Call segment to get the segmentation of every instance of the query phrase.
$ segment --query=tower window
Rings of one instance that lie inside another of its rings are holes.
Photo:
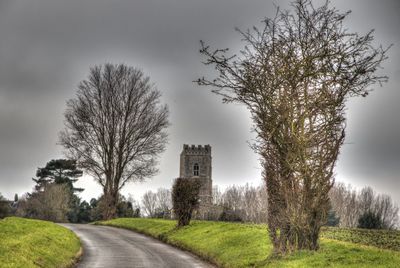
[[[193,169],[193,175],[195,176],[199,176],[199,167],[198,163],[195,163]]]

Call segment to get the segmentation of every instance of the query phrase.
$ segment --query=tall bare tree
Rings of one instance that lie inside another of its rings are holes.
[[[90,73],[87,79],[80,82],[75,99],[68,100],[65,115],[65,128],[60,135],[60,141],[67,151],[67,156],[78,160],[79,165],[87,171],[103,187],[105,207],[103,218],[108,219],[115,217],[119,191],[130,181],[140,181],[157,173],[156,164],[157,156],[164,151],[167,138],[166,129],[168,125],[168,106],[160,104],[160,93],[140,70],[123,65],[106,64],[102,66],[96,66],[90,69]]]
[[[387,49],[372,47],[373,31],[363,35],[348,32],[342,23],[350,12],[341,13],[330,6],[328,1],[320,7],[314,7],[311,0],[297,0],[292,3],[292,10],[282,11],[278,9],[275,18],[266,18],[263,22],[265,28],[245,31],[239,31],[246,45],[239,56],[228,55],[227,49],[212,50],[202,42],[201,52],[206,58],[205,64],[214,66],[218,73],[215,79],[202,78],[198,80],[199,85],[213,86],[213,92],[223,96],[224,102],[236,102],[245,104],[251,113],[257,138],[254,148],[261,155],[268,194],[268,221],[271,239],[276,253],[284,253],[298,249],[318,249],[318,240],[320,228],[325,222],[329,206],[328,193],[333,184],[334,167],[345,136],[345,105],[350,96],[367,96],[372,84],[385,82],[387,77],[374,74],[386,57]]]

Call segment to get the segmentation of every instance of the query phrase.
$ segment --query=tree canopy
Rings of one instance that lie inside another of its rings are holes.
[[[83,171],[77,168],[77,164],[76,160],[66,159],[55,159],[57,160],[52,160],[47,163],[45,167],[37,169],[36,175],[37,179],[33,179],[36,183],[36,190],[40,190],[45,186],[51,183],[60,184],[67,184],[70,189],[74,192],[80,192],[84,190],[82,189],[73,187],[73,183],[74,183],[83,175]]]
[[[161,94],[144,74],[140,70],[124,65],[105,64],[91,68],[88,78],[80,82],[75,98],[68,101],[65,116],[65,128],[60,135],[60,141],[66,150],[67,155],[78,160],[79,165],[92,176],[103,188],[105,203],[105,209],[104,218],[109,219],[116,215],[119,191],[130,181],[141,181],[157,173],[157,156],[164,151],[167,139],[168,115],[168,109],[166,105],[162,105],[160,100]]]

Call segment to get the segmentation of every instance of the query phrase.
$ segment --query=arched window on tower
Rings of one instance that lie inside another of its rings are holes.
[[[199,167],[198,163],[195,163],[193,167],[193,175],[195,176],[199,176]]]

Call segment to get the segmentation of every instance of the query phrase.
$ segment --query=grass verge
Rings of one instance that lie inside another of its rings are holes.
[[[80,251],[80,241],[74,233],[67,229],[51,222],[13,217],[0,220],[0,267],[72,267],[76,260]]]
[[[400,252],[381,248],[332,239],[322,238],[320,250],[316,252],[302,251],[283,257],[272,257],[272,245],[268,237],[267,227],[263,225],[202,221],[193,221],[189,226],[179,229],[175,228],[176,222],[169,220],[132,218],[122,218],[95,223],[129,229],[149,235],[186,250],[190,251],[203,258],[222,267],[399,267],[400,259]]]

